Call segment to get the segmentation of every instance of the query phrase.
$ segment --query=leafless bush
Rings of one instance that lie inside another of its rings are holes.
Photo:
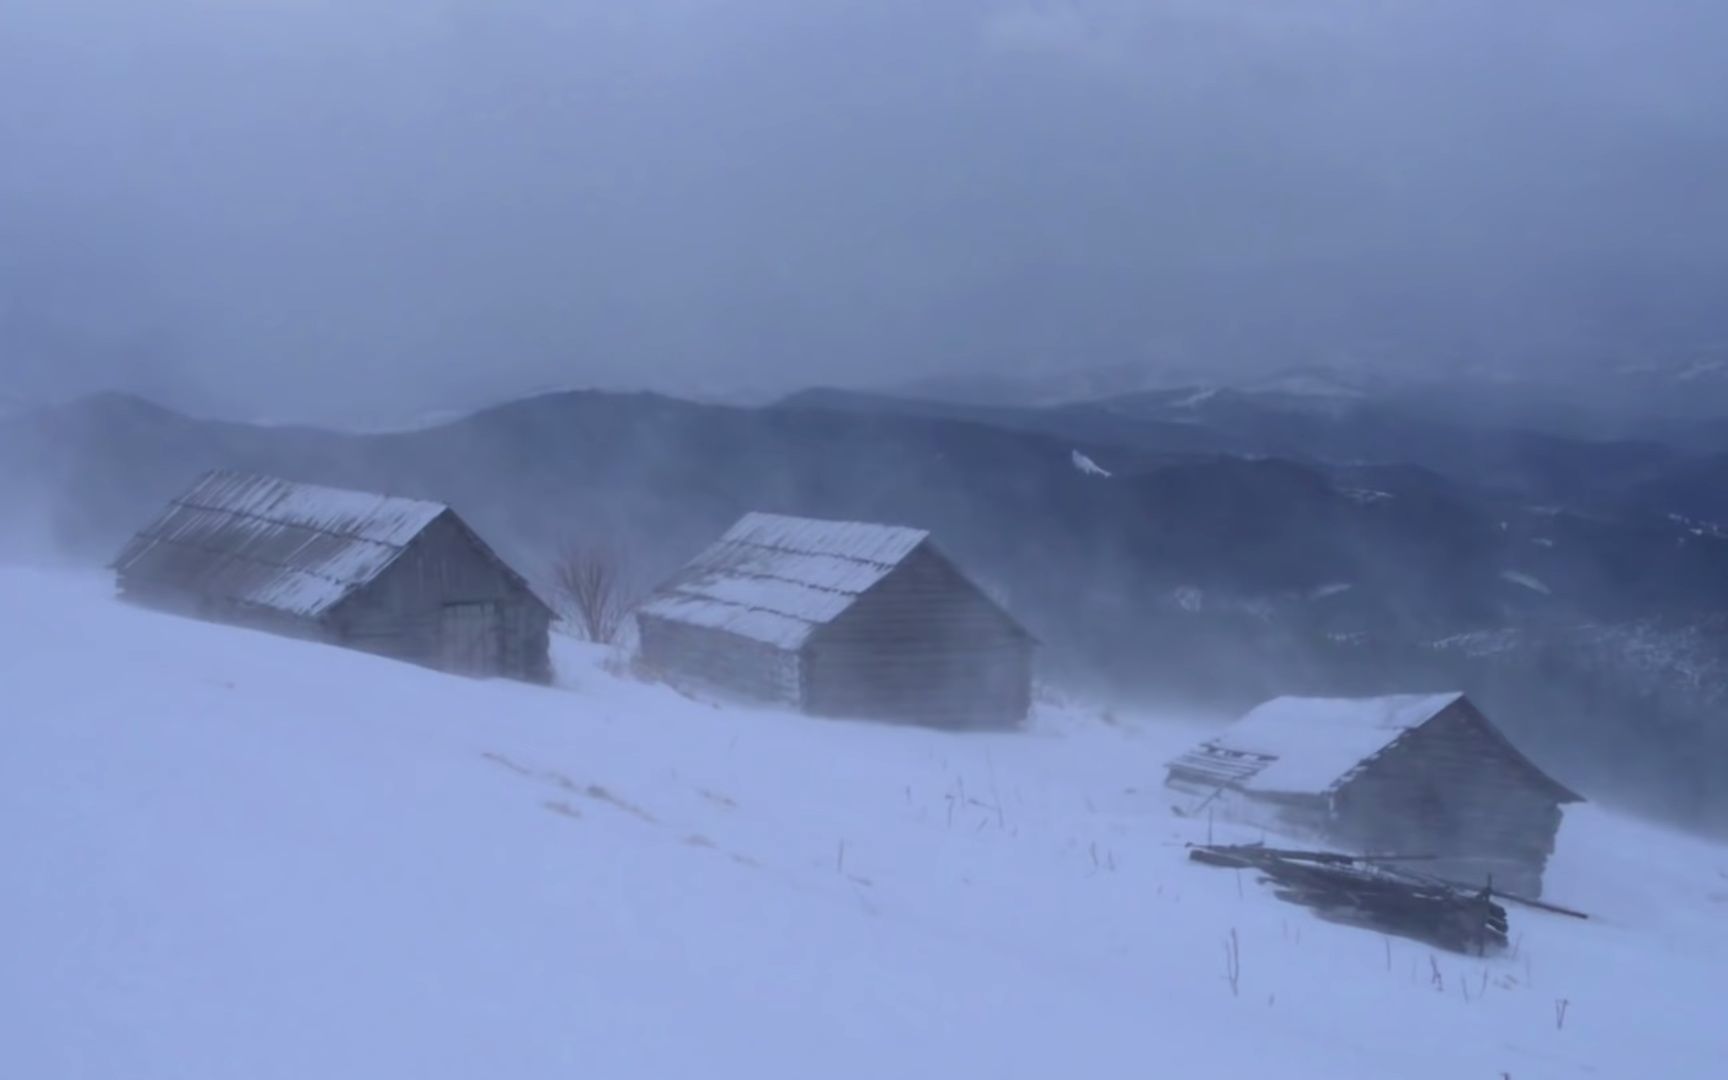
[[[578,541],[565,545],[553,566],[553,585],[568,622],[587,640],[601,644],[612,644],[618,640],[635,599],[629,558],[624,548],[616,544]]]

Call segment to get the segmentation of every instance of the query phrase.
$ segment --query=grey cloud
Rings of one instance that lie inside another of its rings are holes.
[[[1364,5],[1343,0],[633,0],[446,0],[435,2],[13,0],[0,10],[0,344],[31,394],[131,384],[210,411],[329,419],[397,415],[559,383],[712,387],[896,379],[948,368],[1164,360],[1254,365],[1364,349],[1407,363],[1495,348],[1511,363],[1586,364],[1602,342],[1711,336],[1725,265],[1728,85],[1714,45],[1728,38],[1728,11],[1694,0]]]

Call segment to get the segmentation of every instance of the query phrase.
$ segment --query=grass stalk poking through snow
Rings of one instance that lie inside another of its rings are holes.
[[[1233,997],[1240,997],[1240,943],[1237,929],[1232,927],[1224,941],[1225,961],[1225,978],[1229,985]]]

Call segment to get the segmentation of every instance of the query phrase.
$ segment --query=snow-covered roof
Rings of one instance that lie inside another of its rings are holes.
[[[127,544],[113,564],[122,580],[149,582],[300,616],[320,616],[387,568],[416,536],[448,509],[443,504],[300,483],[270,477],[219,471],[208,473]]]
[[[1219,735],[1168,763],[1174,777],[1263,794],[1322,795],[1336,789],[1365,763],[1464,698],[1460,692],[1430,695],[1401,695],[1360,699],[1281,697],[1258,706]]]
[[[1215,737],[1168,763],[1171,781],[1212,788],[1232,788],[1254,794],[1273,796],[1319,796],[1334,792],[1405,737],[1461,704],[1469,721],[1536,785],[1560,803],[1580,802],[1583,798],[1551,777],[1522,754],[1461,692],[1350,698],[1281,697],[1262,704]]]
[[[865,592],[884,579],[929,538],[927,531],[906,527],[749,513],[641,606],[640,613],[672,621],[727,631],[783,649],[800,649],[815,630],[839,617]]]

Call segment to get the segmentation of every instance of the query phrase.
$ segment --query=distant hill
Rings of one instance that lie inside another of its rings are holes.
[[[563,539],[597,533],[627,542],[646,581],[667,573],[747,509],[919,524],[1007,602],[1045,643],[1047,676],[1134,696],[1238,708],[1280,691],[1337,692],[1462,686],[1519,711],[1507,723],[1557,754],[1604,764],[1643,733],[1645,690],[1627,706],[1600,686],[1615,657],[1594,655],[1588,667],[1552,645],[1585,626],[1597,639],[1659,619],[1672,635],[1728,613],[1728,531],[1658,511],[1649,485],[1703,466],[1664,446],[1590,443],[1504,431],[1470,442],[1464,429],[1442,422],[1400,424],[1385,413],[1282,413],[1223,393],[1190,405],[1145,396],[1043,410],[937,404],[823,392],[757,408],[692,403],[656,395],[565,392],[518,401],[416,431],[368,435],[193,420],[135,398],[109,394],[0,422],[0,495],[20,510],[0,525],[0,546],[49,546],[89,563],[109,558],[126,535],[203,468],[233,467],[449,501],[535,578]],[[1707,697],[1687,690],[1677,667],[1659,709],[1692,750],[1714,736]],[[1728,652],[1686,637],[1685,664],[1728,676]],[[1645,655],[1625,686],[1661,684],[1662,661]],[[1500,649],[1440,646],[1499,632]],[[1075,466],[1076,449],[1113,475],[1090,475]],[[1678,741],[1671,755],[1684,767],[1698,767]]]
[[[1262,359],[1233,372],[1225,365],[1154,361],[1090,365],[1074,364],[1020,374],[946,374],[876,390],[876,394],[954,404],[1037,410],[1134,398],[1176,406],[1197,406],[1214,397],[1248,399],[1273,409],[1313,413],[1347,413],[1358,407],[1399,406],[1431,421],[1444,418],[1468,426],[1518,430],[1590,441],[1657,441],[1728,451],[1728,344],[1675,346],[1649,359],[1617,355],[1571,356],[1550,376],[1524,359],[1487,355],[1474,361],[1448,353],[1426,357],[1404,352],[1389,358],[1367,351],[1353,361],[1267,367]]]
[[[1212,453],[1285,458],[1324,467],[1415,465],[1463,484],[1534,502],[1561,500],[1582,505],[1613,504],[1638,485],[1654,482],[1689,459],[1684,451],[1654,440],[1592,440],[1494,424],[1406,398],[1381,398],[1304,373],[1245,389],[1197,386],[1135,393],[1082,402],[1033,407],[984,406],[833,390],[807,390],[785,400],[792,407],[963,420],[1071,439],[1086,439],[1154,453]]]

